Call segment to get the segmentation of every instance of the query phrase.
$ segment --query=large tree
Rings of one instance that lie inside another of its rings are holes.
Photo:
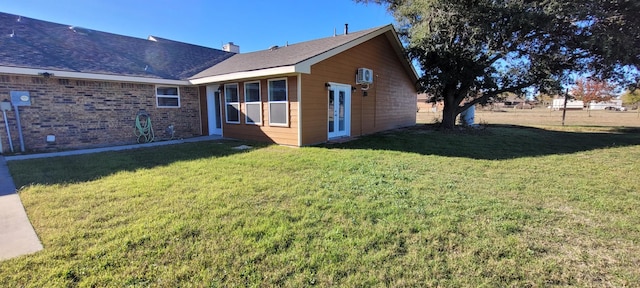
[[[622,102],[626,105],[635,105],[635,109],[637,109],[638,115],[639,118],[640,116],[640,108],[638,104],[640,103],[640,89],[633,89],[633,88],[624,92],[621,96]]]
[[[449,129],[454,128],[456,116],[470,106],[484,102],[504,92],[524,93],[533,89],[545,93],[560,93],[563,84],[570,84],[572,75],[585,74],[596,78],[629,83],[638,81],[638,69],[640,61],[640,1],[634,0],[381,0],[354,0],[358,2],[383,4],[395,16],[399,33],[407,45],[409,57],[418,62],[423,72],[418,84],[419,89],[444,101],[442,128]]]
[[[571,90],[571,94],[575,99],[583,101],[586,106],[589,113],[589,117],[591,117],[591,102],[595,103],[604,102],[608,101],[612,99],[614,95],[614,91],[615,87],[606,81],[602,81],[591,79],[580,78],[576,80],[575,85]]]
[[[621,95],[621,99],[622,99],[624,104],[629,105],[635,105],[639,103],[640,103],[640,89],[636,89],[632,90],[628,90],[626,91]]]
[[[588,103],[595,102],[595,103],[608,101],[612,99],[613,97],[615,87],[606,81],[602,81],[591,79],[579,78],[576,82],[574,87],[571,90],[573,98],[574,97],[578,100],[582,100],[585,104]]]

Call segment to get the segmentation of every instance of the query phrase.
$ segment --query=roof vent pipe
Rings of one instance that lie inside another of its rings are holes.
[[[346,23],[345,26],[344,30],[344,34],[347,35],[348,33],[348,23]]]

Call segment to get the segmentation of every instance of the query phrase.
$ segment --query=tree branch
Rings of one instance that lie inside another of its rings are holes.
[[[494,58],[489,58],[487,61],[487,63],[489,66],[493,64],[497,61],[501,59],[503,57],[502,53],[497,53],[492,57]]]

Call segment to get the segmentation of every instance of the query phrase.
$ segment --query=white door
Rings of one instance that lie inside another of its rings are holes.
[[[207,86],[207,101],[208,121],[209,135],[222,135],[222,127],[221,110],[220,93],[217,86]]]
[[[328,139],[350,136],[351,100],[351,86],[342,84],[335,84],[331,83],[329,88],[328,97]]]

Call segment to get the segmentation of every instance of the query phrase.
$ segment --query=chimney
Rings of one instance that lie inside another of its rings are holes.
[[[229,42],[229,43],[223,45],[223,50],[228,52],[237,53],[235,54],[240,53],[240,48],[239,46],[234,44],[233,42]]]
[[[347,35],[348,33],[348,23],[346,23],[345,26],[344,30],[344,34]]]

